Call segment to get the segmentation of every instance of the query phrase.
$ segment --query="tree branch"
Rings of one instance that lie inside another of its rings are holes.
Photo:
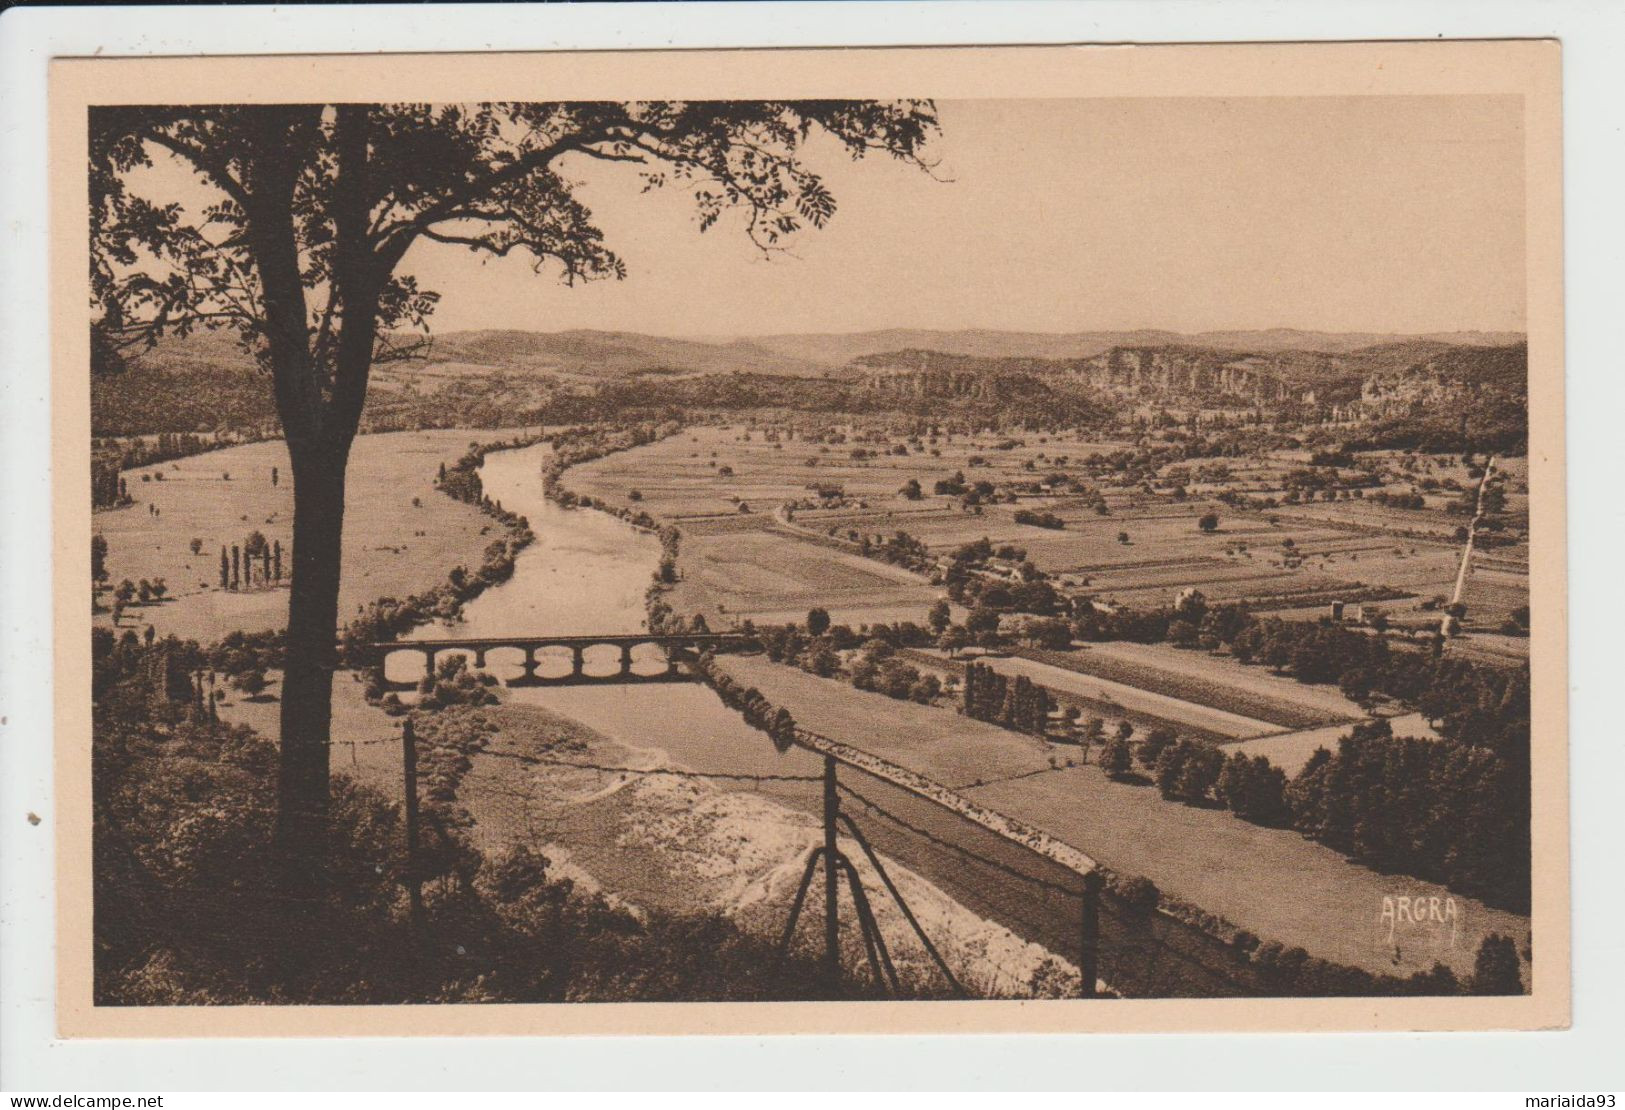
[[[143,137],[165,148],[187,160],[214,182],[240,205],[246,206],[250,197],[244,186],[227,172],[223,164],[218,159],[210,157],[206,150],[180,141],[160,130],[152,130]]]
[[[375,238],[377,256],[384,273],[391,272],[415,239],[426,227],[450,220],[457,211],[469,203],[550,164],[555,159],[565,153],[582,149],[585,145],[608,141],[615,136],[602,127],[597,133],[583,133],[556,140],[547,146],[524,154],[505,166],[464,184],[437,203],[414,217],[385,226]]]

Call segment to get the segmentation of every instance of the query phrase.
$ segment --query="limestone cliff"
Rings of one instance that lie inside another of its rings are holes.
[[[1219,406],[1321,405],[1355,417],[1375,417],[1420,405],[1463,401],[1477,389],[1511,393],[1522,391],[1527,368],[1525,346],[1457,346],[1435,341],[1407,341],[1347,351],[1279,350],[1252,353],[1176,344],[1119,346],[1089,357],[1058,359],[961,355],[915,348],[864,356],[852,361],[849,369],[871,390],[891,395],[956,397],[994,402],[1013,397],[1033,397],[1044,388],[1100,399]]]

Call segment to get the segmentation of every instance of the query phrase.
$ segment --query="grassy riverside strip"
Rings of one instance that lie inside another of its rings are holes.
[[[1132,686],[1163,695],[1279,725],[1286,730],[1308,729],[1355,718],[1339,718],[1296,708],[1276,699],[1256,697],[1231,687],[1099,655],[1091,652],[1059,652],[1041,648],[1015,647],[1012,654],[1063,669]]]
[[[1165,727],[1185,736],[1207,740],[1217,743],[1234,742],[1234,738],[1219,732],[1137,710],[1131,710],[1117,703],[1094,698],[1038,683],[1060,707],[1074,706],[1085,713],[1130,721],[1140,732]],[[900,648],[897,655],[922,668],[931,668],[942,674],[963,678],[966,666],[972,660],[962,659],[949,660],[918,649]],[[1019,650],[1012,654],[1036,658],[1036,654]],[[991,661],[996,669],[997,659]]]
[[[638,511],[612,506],[600,499],[578,495],[562,485],[562,475],[568,468],[626,450],[655,443],[680,433],[683,426],[679,421],[671,420],[625,426],[585,425],[560,431],[550,437],[555,451],[541,472],[544,496],[567,508],[582,507],[599,509],[629,520],[642,516],[650,521],[641,527],[654,527],[653,518]]]
[[[1384,975],[1310,956],[1304,949],[1262,939],[1220,916],[1163,893],[1147,878],[1115,872],[1081,851],[1033,827],[975,803],[931,779],[889,761],[798,726],[788,709],[774,704],[753,687],[745,687],[718,668],[713,654],[702,655],[695,670],[720,698],[783,749],[792,743],[835,758],[922,798],[1074,872],[1094,870],[1101,874],[1105,894],[1122,921],[1150,916],[1195,932],[1225,954],[1229,974],[1243,993],[1308,996],[1416,996],[1473,993],[1474,982],[1464,982],[1444,964],[1407,976]],[[1120,975],[1112,980],[1113,989],[1135,997],[1134,983]]]

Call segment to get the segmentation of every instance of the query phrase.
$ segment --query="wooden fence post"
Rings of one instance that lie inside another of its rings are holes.
[[[824,863],[826,883],[825,932],[825,970],[831,991],[837,989],[840,979],[839,926],[838,918],[839,876],[839,858],[837,848],[837,824],[839,816],[836,770],[836,759],[826,754],[824,772]]]
[[[1081,981],[1080,996],[1086,998],[1096,997],[1099,972],[1099,946],[1100,936],[1099,923],[1100,893],[1103,881],[1098,871],[1091,870],[1083,874],[1083,883],[1080,960],[1079,965]]]
[[[415,734],[411,718],[407,717],[403,722],[402,737],[403,750],[405,831],[407,855],[407,885],[411,917],[414,925],[421,924],[423,910],[418,855],[418,808]]]

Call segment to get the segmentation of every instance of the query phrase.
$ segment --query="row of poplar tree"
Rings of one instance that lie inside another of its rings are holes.
[[[266,586],[283,580],[283,551],[279,540],[269,541],[257,530],[247,537],[242,545],[222,545],[220,551],[219,583],[221,589],[237,589],[255,584],[255,564],[259,565],[258,584]]]
[[[1054,707],[1052,699],[1045,689],[1024,676],[1006,677],[985,664],[973,662],[966,666],[963,694],[963,705],[966,716],[1030,734],[1042,735],[1045,731],[1049,714]]]

